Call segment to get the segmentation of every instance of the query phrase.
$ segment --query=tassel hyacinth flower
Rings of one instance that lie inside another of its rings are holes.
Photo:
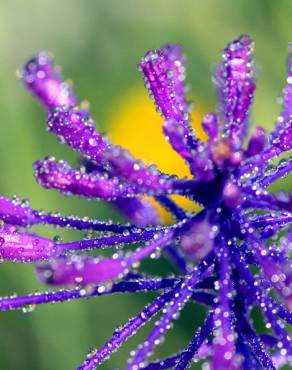
[[[125,366],[126,370],[151,369],[185,369],[203,358],[209,370],[272,370],[292,362],[292,341],[286,324],[292,324],[292,273],[290,256],[292,243],[292,194],[288,192],[272,193],[269,187],[276,181],[288,175],[292,168],[292,54],[289,54],[287,82],[283,92],[282,111],[272,132],[268,133],[261,127],[255,127],[249,135],[250,111],[255,90],[254,42],[247,36],[242,36],[226,46],[213,77],[219,100],[218,110],[205,115],[202,125],[209,138],[206,142],[200,140],[191,126],[189,110],[184,88],[185,62],[180,45],[168,45],[146,53],[138,65],[148,91],[164,121],[162,129],[167,141],[189,166],[191,177],[182,179],[162,172],[153,165],[148,165],[121,147],[113,145],[108,138],[98,132],[90,113],[76,98],[71,85],[63,80],[49,55],[42,53],[30,60],[19,72],[24,84],[48,112],[47,129],[74,150],[79,152],[84,165],[73,169],[68,162],[49,157],[34,163],[35,179],[46,189],[54,189],[66,195],[109,201],[128,218],[129,223],[123,224],[43,212],[15,199],[0,196],[0,255],[2,260],[36,264],[37,276],[44,284],[61,286],[61,289],[22,296],[1,297],[0,311],[15,310],[34,305],[120,293],[157,292],[157,296],[145,309],[114,332],[103,346],[90,352],[78,370],[93,370],[106,360],[145,324],[160,312],[159,317],[144,342],[134,350]],[[150,358],[188,302],[198,302],[207,307],[207,315],[203,324],[196,330],[188,346],[170,357],[154,361]],[[98,232],[98,236],[70,242],[57,242],[33,233],[30,228],[39,224],[51,226]],[[177,275],[168,277],[138,273],[139,262],[148,258],[158,258],[161,252],[169,257],[177,269]],[[201,210],[196,213],[186,212],[171,198],[175,193],[201,205]],[[251,311],[256,305],[262,313],[268,332],[258,335],[252,324]],[[171,225],[162,225],[149,196],[172,214],[174,220]],[[102,257],[98,249],[112,249],[112,256]]]

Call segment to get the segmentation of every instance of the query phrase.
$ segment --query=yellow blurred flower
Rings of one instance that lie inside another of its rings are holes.
[[[161,171],[171,174],[175,174],[181,177],[190,176],[189,170],[183,159],[174,151],[166,140],[163,134],[162,129],[163,120],[159,113],[156,113],[154,103],[150,99],[146,90],[141,88],[137,88],[132,90],[121,99],[119,101],[107,124],[109,134],[113,143],[120,145],[126,148],[138,158],[143,160],[147,163],[155,163]],[[192,124],[195,129],[197,136],[204,141],[207,137],[202,128],[201,124],[203,113],[203,108],[196,106],[195,112],[192,115]],[[198,210],[198,206],[184,198],[179,196],[172,196],[182,207],[188,210]],[[161,216],[166,222],[170,220],[170,215],[157,204],[155,206],[159,208],[159,212]]]

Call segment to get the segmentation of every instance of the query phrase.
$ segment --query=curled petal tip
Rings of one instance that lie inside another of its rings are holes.
[[[218,92],[220,104],[219,108],[223,116],[224,124],[224,135],[231,138],[234,147],[241,146],[247,131],[249,110],[252,102],[255,88],[254,75],[255,75],[253,57],[253,53],[254,45],[251,39],[247,36],[243,35],[226,46],[222,53],[223,62],[220,63],[215,73],[215,84]]]
[[[20,226],[27,226],[32,224],[35,220],[35,215],[29,206],[28,206],[26,201],[17,200],[13,200],[0,196],[0,219],[1,219],[9,224]]]
[[[160,49],[147,52],[141,60],[139,67],[144,76],[146,86],[149,90],[150,94],[155,100],[158,109],[166,119],[174,119],[180,121],[189,121],[189,114],[187,104],[184,93],[184,88],[183,81],[185,78],[185,68],[184,66],[185,60],[182,54],[181,46],[177,45],[166,45]]]
[[[63,106],[68,107],[76,105],[76,99],[73,93],[72,87],[69,82],[64,82],[54,65],[53,58],[48,53],[42,52],[27,62],[19,71],[19,75],[25,85],[39,100],[46,108],[50,109]]]
[[[4,226],[0,231],[0,257],[5,260],[9,260],[14,262],[19,261],[25,263],[29,263],[44,260],[46,260],[54,255],[57,252],[54,242],[46,238],[41,237],[37,235],[20,232],[13,226]]]

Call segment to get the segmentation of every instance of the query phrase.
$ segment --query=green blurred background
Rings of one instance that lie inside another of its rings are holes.
[[[112,115],[118,107],[121,100],[129,91],[143,85],[135,66],[144,52],[168,42],[178,42],[183,44],[188,58],[188,80],[192,85],[192,95],[206,106],[211,107],[215,100],[210,73],[224,44],[243,32],[249,34],[256,40],[256,54],[258,65],[258,85],[253,115],[255,123],[271,128],[281,107],[276,102],[284,82],[287,44],[292,38],[292,1],[218,0],[193,1],[181,0],[49,0],[0,0],[0,47],[1,53],[0,76],[0,163],[1,167],[0,192],[7,196],[18,194],[22,197],[31,199],[34,207],[52,211],[59,210],[66,214],[74,214],[105,218],[111,214],[111,209],[98,203],[62,197],[58,193],[43,190],[36,184],[32,175],[31,164],[35,160],[49,154],[76,162],[76,155],[57,142],[44,128],[45,114],[41,108],[22,87],[15,74],[16,68],[41,49],[53,52],[59,64],[63,65],[65,75],[73,78],[78,96],[89,100],[100,127],[104,130]],[[115,327],[137,313],[153,296],[136,295],[95,298],[89,301],[70,302],[60,305],[40,306],[33,313],[11,312],[0,315],[0,370],[67,370],[76,368],[81,362],[90,346],[101,346]],[[1,266],[0,294],[24,293],[43,288],[36,280],[31,266],[5,264]],[[188,307],[158,353],[162,356],[186,345],[196,327],[204,315],[204,309],[197,307]],[[138,341],[144,339],[148,329],[144,329],[108,362],[100,368],[106,369],[123,368],[129,351]],[[291,181],[286,182],[286,187],[291,188]]]

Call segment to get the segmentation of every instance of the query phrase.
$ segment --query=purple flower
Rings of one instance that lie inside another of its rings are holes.
[[[272,132],[267,134],[262,127],[256,127],[249,137],[249,114],[255,90],[255,71],[253,57],[254,44],[248,36],[242,36],[226,46],[222,53],[222,59],[215,71],[214,80],[219,99],[218,111],[206,114],[201,124],[209,137],[207,142],[200,141],[191,126],[187,100],[184,92],[185,62],[180,46],[170,45],[146,53],[137,66],[143,75],[146,86],[164,120],[163,129],[166,139],[188,164],[193,177],[183,179],[163,173],[154,166],[148,166],[123,148],[111,144],[109,140],[97,131],[89,111],[79,105],[71,86],[63,81],[51,58],[43,53],[29,61],[21,70],[20,75],[25,85],[48,110],[48,130],[82,156],[84,165],[74,170],[67,162],[50,157],[37,161],[34,165],[36,179],[44,188],[57,190],[65,194],[107,200],[117,207],[129,220],[128,225],[37,211],[21,201],[0,197],[0,216],[3,222],[0,232],[0,255],[2,259],[23,262],[36,262],[37,276],[46,284],[63,286],[61,290],[22,296],[4,297],[0,299],[1,311],[24,308],[31,305],[85,298],[105,294],[158,291],[159,295],[138,315],[116,330],[104,346],[89,353],[79,370],[94,370],[156,314],[162,312],[147,338],[131,353],[126,370],[149,369],[186,369],[192,362],[205,358],[211,370],[272,369],[292,362],[292,341],[284,323],[292,324],[292,273],[290,256],[292,244],[292,193],[271,193],[269,185],[291,173],[292,125],[292,58],[289,54],[287,83],[283,91],[282,112]],[[187,347],[171,357],[153,362],[149,359],[187,303],[194,300],[208,307],[209,311],[205,320]],[[29,232],[30,226],[43,224],[102,233],[99,237],[64,243],[47,239]],[[178,268],[176,277],[165,278],[137,273],[139,262],[146,258],[158,256],[164,252]],[[152,196],[177,219],[172,225],[162,226],[154,209],[144,196]],[[178,194],[202,205],[202,210],[196,214],[186,212],[171,199],[172,194]],[[257,334],[250,319],[250,313],[253,306],[258,306],[269,330],[264,334]],[[85,255],[84,251],[108,248],[114,249],[112,257]],[[127,250],[127,244],[134,245],[131,251]],[[112,280],[112,285],[99,284]]]

